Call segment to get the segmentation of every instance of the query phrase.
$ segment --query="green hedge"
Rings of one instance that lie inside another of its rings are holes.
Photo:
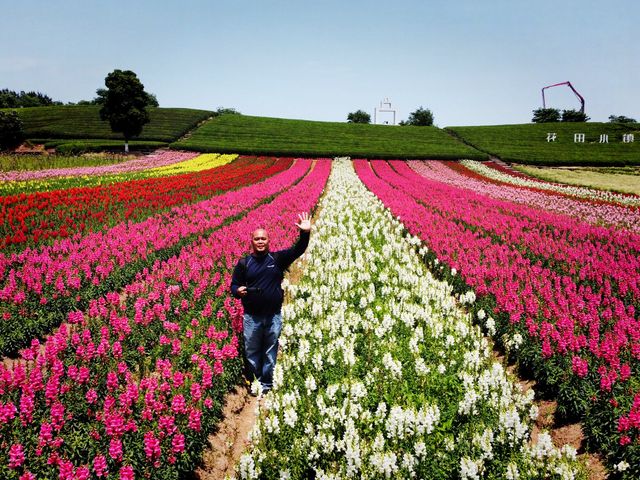
[[[414,158],[457,159],[461,158],[486,159],[487,155],[462,143],[441,129],[434,127],[393,126],[295,120],[239,115],[223,115],[211,119],[192,132],[188,138],[172,144],[173,148],[210,152],[284,156],[301,155],[316,157],[346,156],[368,158]]]
[[[640,126],[636,124],[588,123],[556,123],[461,127],[447,127],[446,129],[463,141],[489,154],[497,156],[506,161],[529,164],[548,165],[584,165],[603,166],[640,165]],[[632,143],[622,143],[622,135],[626,133],[635,133],[636,141]],[[574,133],[585,133],[585,143],[574,143]],[[600,145],[598,137],[602,134],[609,134],[609,143]],[[549,132],[555,132],[557,136],[556,142],[547,142],[546,137]]]
[[[100,120],[99,112],[100,106],[61,106],[39,107],[16,109],[23,121],[26,138],[71,139],[121,139],[123,135],[112,133],[108,122]],[[176,140],[200,123],[213,115],[212,111],[178,108],[150,108],[150,123],[146,125],[137,140],[171,142]]]

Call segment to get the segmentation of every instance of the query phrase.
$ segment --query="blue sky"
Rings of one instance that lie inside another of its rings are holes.
[[[526,123],[531,120],[532,110],[541,106],[541,87],[569,80],[586,99],[586,112],[593,121],[606,121],[611,113],[640,119],[640,61],[637,38],[640,4],[637,0],[590,1],[477,1],[293,1],[247,0],[205,1],[95,0],[19,1],[4,0],[0,45],[0,88],[40,91],[65,102],[93,98],[109,72],[116,68],[134,70],[149,92],[156,94],[161,106],[213,109],[223,105],[253,115],[333,121],[344,121],[349,112],[361,109],[370,112],[387,96],[404,119],[419,106],[432,109],[438,126]],[[567,86],[546,90],[547,106],[578,109],[579,103]]]

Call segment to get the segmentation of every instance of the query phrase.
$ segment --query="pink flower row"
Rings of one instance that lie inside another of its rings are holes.
[[[629,208],[624,206],[607,203],[596,203],[527,187],[522,187],[505,184],[501,185],[466,176],[447,167],[443,162],[429,161],[411,161],[410,166],[425,177],[454,186],[471,190],[484,195],[510,202],[536,207],[543,210],[571,216],[596,225],[604,225],[621,226],[640,234],[640,211],[636,208]]]
[[[29,171],[18,171],[0,172],[0,181],[26,181],[57,177],[86,176],[95,176],[135,172],[169,165],[185,161],[196,157],[198,153],[190,152],[168,151],[158,151],[151,154],[140,157],[120,163],[99,166],[75,167]]]
[[[362,180],[406,226],[411,233],[421,238],[440,260],[459,271],[465,281],[480,295],[491,293],[496,297],[497,311],[508,314],[513,325],[518,325],[540,346],[542,355],[547,358],[556,354],[589,358],[588,370],[597,369],[600,376],[602,391],[609,391],[616,381],[624,382],[633,374],[637,375],[637,362],[640,358],[640,322],[632,305],[627,305],[605,287],[597,291],[588,285],[578,285],[571,276],[559,274],[551,267],[541,262],[534,263],[523,255],[520,245],[509,241],[499,242],[477,229],[478,225],[469,222],[474,217],[462,215],[481,207],[487,224],[497,224],[503,221],[498,210],[484,209],[483,201],[491,204],[492,200],[468,191],[425,179],[416,174],[404,176],[398,174],[385,162],[371,162],[376,174],[365,161],[356,161],[356,168]],[[547,241],[540,237],[539,242]]]
[[[464,197],[464,201],[451,204],[447,209],[453,215],[471,225],[478,225],[485,231],[497,236],[505,243],[524,247],[525,252],[543,260],[552,259],[556,271],[580,280],[591,280],[601,283],[609,282],[609,287],[616,287],[622,297],[628,294],[640,299],[640,235],[626,230],[594,226],[577,219],[550,213],[543,209],[530,207],[529,205],[542,206],[533,199],[545,196],[531,191],[481,182],[461,175],[439,162],[409,162],[410,167],[421,175],[430,186],[429,180],[454,186],[453,192]],[[391,162],[395,169],[409,179],[415,175],[401,162]],[[564,197],[548,195],[543,205],[553,205],[555,201],[581,202]],[[627,209],[629,216],[640,224],[640,212]],[[583,202],[584,208],[599,208],[605,205],[594,205]],[[430,203],[431,207],[443,209],[443,205]],[[470,204],[472,209],[466,208]]]
[[[267,225],[275,242],[274,247],[290,244],[296,238],[295,213],[314,208],[326,182],[330,169],[329,160],[318,160],[309,174],[268,203],[258,206],[242,219],[223,227],[210,237],[183,249],[180,255],[155,265],[151,272],[144,271],[125,290],[125,295],[114,292],[92,302],[88,311],[70,314],[70,323],[64,324],[41,346],[36,342],[22,354],[24,360],[9,368],[0,365],[0,440],[0,460],[16,475],[42,475],[71,480],[92,472],[96,476],[119,473],[120,478],[154,477],[154,471],[190,467],[181,460],[186,450],[204,439],[224,389],[221,383],[226,365],[238,356],[239,339],[236,334],[242,329],[241,312],[227,295],[231,267],[248,247],[250,232],[259,225]],[[233,331],[219,326],[226,317],[232,322]],[[81,452],[73,451],[77,444],[86,446]],[[35,439],[30,436],[32,431],[38,432]]]
[[[150,217],[139,223],[123,222],[109,229],[58,241],[50,246],[43,246],[36,250],[29,249],[7,256],[0,254],[0,276],[3,280],[0,289],[0,306],[20,305],[32,297],[35,303],[45,304],[51,300],[52,295],[69,296],[90,285],[99,285],[117,268],[146,257],[151,252],[172,246],[185,237],[203,232],[221,225],[226,218],[236,215],[284,189],[302,177],[309,168],[311,160],[300,160],[291,168],[257,184],[222,194],[197,203],[174,208],[169,211]]]

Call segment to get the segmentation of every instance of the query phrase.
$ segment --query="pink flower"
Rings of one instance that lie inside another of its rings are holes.
[[[572,359],[572,368],[574,373],[581,378],[583,378],[587,375],[588,371],[588,365],[587,361],[575,355]]]
[[[180,434],[182,433],[178,433],[173,437],[172,442],[172,452],[178,454],[184,452],[185,448],[185,440],[184,435]]]
[[[177,414],[181,414],[186,412],[186,402],[184,396],[180,394],[178,394],[173,397],[171,408],[173,412]]]
[[[25,459],[24,454],[24,450],[22,444],[14,444],[10,447],[9,454],[9,468],[14,469],[18,468],[23,464]]]
[[[123,454],[122,443],[120,439],[116,438],[112,438],[110,442],[109,449],[109,456],[113,459],[117,461],[121,461]]]
[[[130,466],[124,466],[120,469],[119,474],[119,480],[135,480],[135,476],[133,468]]]
[[[160,457],[161,452],[159,439],[156,437],[152,431],[149,431],[144,434],[144,450],[147,457],[152,460]]]
[[[93,404],[97,401],[98,397],[98,395],[95,389],[89,389],[86,394],[85,397],[87,401],[89,404]]]
[[[28,471],[27,470],[24,474],[19,477],[19,480],[37,480],[35,475]]]
[[[94,458],[93,467],[97,477],[103,477],[108,475],[107,463],[106,458],[102,455],[98,455]]]
[[[91,476],[91,473],[89,468],[85,466],[81,466],[76,469],[75,476],[74,480],[90,480]]]

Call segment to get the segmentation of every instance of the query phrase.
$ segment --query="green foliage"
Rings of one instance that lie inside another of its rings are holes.
[[[563,110],[562,115],[561,122],[587,122],[590,118],[583,112],[578,111],[573,109]]]
[[[610,115],[608,118],[610,123],[638,123],[635,119],[627,117],[623,115]]]
[[[25,135],[29,139],[111,139],[115,140],[122,137],[112,132],[107,123],[100,120],[99,111],[99,106],[93,105],[77,106],[57,106],[19,109],[17,112],[24,124]],[[149,108],[150,121],[144,128],[138,140],[170,142],[175,141],[202,121],[212,116],[212,111],[176,108]]]
[[[54,102],[49,96],[39,92],[31,91],[27,92],[23,91],[17,92],[7,89],[2,89],[0,92],[0,108],[18,108],[29,107],[46,106],[58,104],[62,102]]]
[[[92,152],[112,151],[121,150],[121,142],[113,140],[84,140],[70,141],[66,140],[62,142],[49,142],[47,145],[48,148],[55,148],[56,152],[61,155],[78,155],[83,153]],[[134,151],[154,150],[160,148],[166,147],[168,143],[153,141],[130,141],[129,148]]]
[[[129,159],[125,155],[118,155],[93,154],[85,156],[70,156],[54,155],[32,154],[4,154],[0,156],[0,171],[30,171],[60,168],[87,167],[116,164]]]
[[[411,112],[406,122],[403,122],[402,125],[419,126],[432,126],[434,121],[434,117],[430,109],[426,109],[421,106],[413,112]]]
[[[559,109],[553,108],[539,108],[533,111],[533,115],[532,122],[537,123],[543,123],[560,122],[560,113]]]
[[[459,137],[465,142],[484,152],[501,158],[506,161],[529,164],[550,165],[586,165],[603,166],[640,165],[640,142],[622,144],[622,134],[637,132],[634,124],[590,123],[568,123],[456,127],[450,127],[446,129]],[[585,133],[586,143],[573,143],[573,133]],[[599,134],[609,134],[609,144],[598,144]],[[556,142],[546,142],[547,132],[555,132],[557,136]]]
[[[11,148],[17,146],[23,141],[24,137],[23,123],[17,113],[12,111],[0,111],[0,149]]]
[[[216,115],[224,115],[228,114],[237,115],[241,115],[241,113],[235,109],[234,108],[222,107],[218,107],[215,112]]]
[[[112,131],[122,133],[126,142],[133,137],[139,136],[145,124],[149,123],[150,119],[147,109],[149,105],[149,94],[144,91],[144,87],[134,72],[128,70],[124,71],[116,69],[105,77],[105,84],[107,88],[100,113],[100,119],[109,121]]]
[[[415,129],[411,128],[393,128],[381,125],[371,125],[337,122],[324,122],[296,120],[240,115],[222,115],[208,121],[195,130],[188,138],[172,144],[172,148],[209,152],[286,156],[290,155],[325,156],[348,156],[366,158],[428,158],[451,159],[467,158],[486,159],[486,155],[458,141],[444,131],[435,127]]]
[[[371,118],[370,114],[362,110],[357,110],[357,111],[349,113],[346,120],[350,123],[354,123],[367,124],[371,123]]]

